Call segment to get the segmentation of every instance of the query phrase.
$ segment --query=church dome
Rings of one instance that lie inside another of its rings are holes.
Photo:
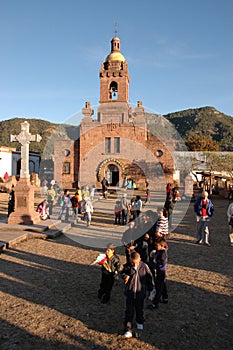
[[[105,61],[107,62],[108,61],[125,61],[125,57],[119,52],[112,52],[107,56]]]
[[[120,40],[116,35],[111,41],[111,51],[109,55],[106,58],[105,62],[112,61],[125,61],[125,57],[121,54],[120,49]]]

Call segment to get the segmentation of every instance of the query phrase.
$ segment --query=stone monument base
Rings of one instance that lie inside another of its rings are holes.
[[[8,224],[18,224],[31,225],[39,223],[41,220],[39,214],[35,211],[34,206],[34,186],[30,184],[30,179],[20,179],[15,188],[15,211],[11,213],[8,219]]]

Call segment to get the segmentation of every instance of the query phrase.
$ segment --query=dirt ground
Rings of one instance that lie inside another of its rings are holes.
[[[70,350],[74,349],[87,350],[144,349],[177,350],[198,349],[202,350],[209,349],[223,350],[232,349],[233,309],[232,297],[233,285],[232,259],[233,249],[228,242],[226,214],[228,203],[225,199],[213,198],[215,213],[211,223],[211,248],[195,244],[195,221],[192,202],[182,222],[172,234],[168,242],[169,248],[168,283],[169,303],[160,305],[159,309],[155,311],[148,310],[149,300],[145,304],[145,314],[146,318],[145,329],[140,340],[135,338],[126,339],[122,336],[125,298],[123,292],[123,284],[121,280],[117,281],[113,289],[110,303],[106,305],[100,303],[97,295],[101,274],[99,266],[89,266],[100,251],[80,246],[63,235],[55,240],[32,239],[21,243],[0,256],[0,349],[41,350]],[[117,252],[123,264],[125,261],[123,247],[118,247]]]

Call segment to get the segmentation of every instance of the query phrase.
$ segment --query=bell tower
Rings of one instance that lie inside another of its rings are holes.
[[[98,117],[99,121],[103,123],[114,122],[123,123],[128,122],[129,106],[128,102],[129,86],[130,79],[128,71],[128,65],[125,59],[120,50],[120,39],[115,35],[111,42],[111,51],[102,64],[101,68],[99,72],[100,82],[100,105],[98,109]]]

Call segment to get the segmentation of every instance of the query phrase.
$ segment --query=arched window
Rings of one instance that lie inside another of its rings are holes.
[[[109,88],[109,95],[111,100],[117,100],[118,98],[118,84],[114,81],[112,81]]]

